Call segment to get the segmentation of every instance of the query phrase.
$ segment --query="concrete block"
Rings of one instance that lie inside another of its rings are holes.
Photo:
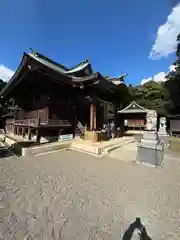
[[[145,132],[143,137],[139,143],[138,144],[138,149],[137,154],[136,161],[143,163],[151,164],[155,166],[158,166],[162,164],[164,157],[164,142],[163,142],[160,140],[158,135],[157,132],[153,131],[149,132]]]
[[[164,149],[155,149],[143,147],[139,146],[138,148],[136,161],[141,162],[139,163],[144,163],[151,164],[155,166],[160,166],[162,163],[164,159]]]

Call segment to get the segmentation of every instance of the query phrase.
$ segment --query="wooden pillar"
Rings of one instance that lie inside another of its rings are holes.
[[[73,120],[72,118],[72,129],[73,137],[75,137],[76,130],[77,124],[77,118],[76,107],[74,106],[73,105],[72,114],[73,112],[72,116]]]
[[[120,121],[120,137],[123,137],[124,135],[124,117],[121,116]]]
[[[41,129],[37,128],[36,133],[36,141],[39,145],[40,141],[40,130]]]
[[[15,136],[16,132],[16,128],[14,124],[13,126],[13,133]]]
[[[96,107],[93,102],[92,104],[91,102],[90,107],[90,131],[92,131],[96,129]]]
[[[20,130],[18,125],[16,129],[17,129],[17,135],[19,135],[20,134]]]
[[[93,130],[96,130],[96,105],[94,105],[94,123]]]
[[[115,119],[114,124],[115,124],[114,129],[115,137],[117,137],[117,129],[118,121],[118,117],[117,110],[118,112],[117,105],[118,104],[114,104],[115,117],[114,121]]]
[[[24,138],[25,134],[25,127],[22,127],[22,135]]]
[[[28,127],[28,140],[31,140],[31,129],[32,128]]]
[[[92,102],[90,105],[90,131],[92,131],[94,126],[94,105]]]
[[[38,126],[36,130],[36,141],[39,145],[40,143],[40,137],[41,139],[40,132],[40,118],[38,114],[38,124],[37,122]]]

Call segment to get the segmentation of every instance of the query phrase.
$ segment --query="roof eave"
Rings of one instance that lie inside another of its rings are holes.
[[[6,85],[1,91],[0,94],[0,98],[4,98],[11,89],[18,79],[18,78],[21,73],[23,69],[27,64],[27,60],[28,54],[24,52],[23,55],[21,62],[19,66],[15,72]]]

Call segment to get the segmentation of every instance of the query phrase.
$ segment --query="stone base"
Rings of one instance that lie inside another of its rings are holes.
[[[169,146],[169,135],[165,132],[158,132],[159,139],[164,142],[164,144],[166,147]]]
[[[84,136],[84,140],[89,140],[90,141],[97,142],[98,141],[98,137],[96,131],[85,131]]]
[[[160,166],[164,158],[164,143],[160,140],[158,135],[157,132],[145,132],[142,139],[141,140],[138,144],[138,148],[136,160],[138,162],[151,164],[155,166]]]

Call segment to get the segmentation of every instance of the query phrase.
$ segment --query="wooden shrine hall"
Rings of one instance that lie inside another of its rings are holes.
[[[3,105],[13,98],[13,103],[16,108],[13,114],[4,117],[5,121],[5,128],[7,133],[12,132],[13,134],[25,136],[31,139],[32,135],[36,137],[38,143],[41,137],[57,137],[62,134],[72,133],[74,137],[78,131],[83,134],[85,127],[90,131],[96,131],[102,129],[103,124],[107,122],[110,115],[116,122],[117,110],[123,99],[123,93],[128,90],[123,81],[123,77],[117,78],[115,83],[110,79],[106,79],[98,72],[93,72],[90,62],[86,60],[71,68],[66,67],[52,60],[37,52],[32,51],[29,53],[24,53],[20,65],[8,83],[0,93],[1,103]]]
[[[146,124],[146,115],[149,110],[141,106],[134,101],[133,101],[126,107],[125,108],[118,111],[119,121],[121,123],[120,126],[124,128],[125,127],[129,129],[138,130],[144,129]]]

